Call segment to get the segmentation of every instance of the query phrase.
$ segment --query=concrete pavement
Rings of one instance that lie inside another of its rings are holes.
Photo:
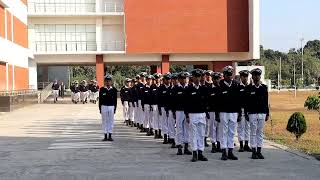
[[[160,140],[155,140],[140,133],[134,128],[125,126],[121,117],[121,106],[117,110],[114,138],[115,142],[101,142],[102,136],[100,125],[100,117],[97,106],[92,104],[41,104],[20,109],[10,113],[0,114],[0,180],[9,179],[43,180],[48,179],[71,180],[112,179],[135,179],[139,180],[148,179],[197,179],[214,179],[225,180],[236,179],[242,180],[258,179],[268,179],[320,180],[320,162],[311,157],[286,151],[275,146],[267,141],[264,153],[266,160],[251,160],[249,153],[236,153],[240,160],[224,162],[220,160],[221,154],[211,154],[209,148],[204,152],[210,161],[190,163],[191,156],[176,156],[176,149],[170,149],[168,145],[163,145]]]

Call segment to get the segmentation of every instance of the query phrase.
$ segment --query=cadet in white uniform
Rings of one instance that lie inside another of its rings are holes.
[[[52,86],[53,94],[54,102],[55,104],[58,100],[59,92],[60,85],[59,85],[57,80],[56,79]]]
[[[241,112],[239,113],[238,120],[238,126],[237,130],[239,143],[240,145],[239,152],[245,152],[243,151],[251,152],[251,150],[249,146],[250,130],[250,124],[248,120],[248,117],[245,112],[246,110],[246,100],[247,102],[246,95],[246,89],[248,85],[248,81],[249,71],[247,70],[243,70],[239,72],[240,76],[239,93],[240,99],[240,104]]]
[[[192,71],[193,82],[186,90],[186,97],[185,112],[186,118],[189,123],[190,133],[190,142],[193,153],[193,158],[190,160],[193,162],[200,160],[201,161],[209,161],[203,154],[204,148],[204,142],[206,122],[206,115],[208,119],[209,118],[206,111],[207,105],[207,89],[205,85],[200,85],[201,71],[197,69],[197,70]]]
[[[102,128],[104,133],[104,137],[103,141],[113,141],[112,135],[113,131],[114,119],[114,114],[116,113],[117,103],[117,90],[116,88],[112,86],[112,77],[111,75],[107,75],[104,80],[104,87],[101,87],[99,93],[99,108],[102,119]]]
[[[220,113],[219,115],[219,119],[215,118],[219,121],[221,121],[221,137],[222,137],[221,141],[222,155],[221,160],[228,160],[226,159],[235,160],[239,159],[233,154],[234,144],[234,139],[237,123],[238,113],[240,112],[239,99],[239,86],[237,81],[233,80],[233,68],[230,66],[226,66],[223,71],[224,79],[220,81],[219,95],[218,99],[219,99],[218,103],[219,105],[218,109]],[[228,148],[228,154],[226,153]]]
[[[130,95],[131,97],[130,92],[131,94],[130,89],[130,87],[131,79],[127,78],[125,80],[125,86],[122,87],[120,91],[120,97],[123,107],[123,119],[124,119],[127,126],[129,126],[129,107]]]
[[[252,159],[264,159],[264,156],[262,155],[263,139],[263,132],[265,121],[269,120],[269,111],[268,94],[268,90],[266,85],[262,84],[260,80],[262,71],[257,68],[251,71],[253,82],[251,85],[248,85],[247,90],[247,112],[249,117],[250,125],[251,130],[250,143],[252,150]]]

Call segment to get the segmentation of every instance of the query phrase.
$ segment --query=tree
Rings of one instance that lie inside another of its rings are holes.
[[[296,138],[297,142],[299,138],[306,132],[307,128],[305,117],[304,117],[303,113],[299,112],[296,112],[292,114],[288,121],[287,128],[286,128],[289,132],[294,134]]]
[[[318,116],[319,121],[320,119],[320,100],[319,96],[313,95],[314,96],[309,96],[305,102],[304,107],[305,107],[309,110],[315,110],[317,111],[319,115]]]

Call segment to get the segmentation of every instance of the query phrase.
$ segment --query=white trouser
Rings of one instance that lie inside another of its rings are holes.
[[[114,106],[106,106],[102,105],[101,108],[102,123],[102,127],[103,131],[106,135],[106,133],[111,133],[113,132],[114,118]]]
[[[151,128],[151,124],[150,121],[151,123],[151,118],[150,114],[151,116],[150,106],[149,104],[145,104],[144,107],[144,121],[143,123],[145,128]]]
[[[135,105],[136,105],[134,109],[134,119],[137,124],[138,122],[140,126],[140,116],[139,118],[140,110],[140,105],[138,108],[137,104],[138,106],[138,102],[136,102]]]
[[[171,110],[169,110],[168,125],[168,134],[170,138],[175,139],[175,120],[173,116],[173,114]]]
[[[168,129],[168,119],[169,119],[166,114],[165,108],[163,107],[161,107],[161,111],[162,115],[161,118],[162,116],[162,128],[163,134],[168,134],[169,130]]]
[[[89,99],[95,101],[97,101],[99,93],[100,92],[92,92],[90,91]]]
[[[183,143],[188,143],[189,141],[189,125],[187,124],[185,116],[184,111],[176,111],[176,132],[175,141],[177,145],[181,145]]]
[[[128,101],[124,101],[123,104],[123,116],[124,120],[128,120],[129,118],[129,102]]]
[[[74,101],[74,92],[71,92],[71,100]]]
[[[239,142],[242,141],[249,141],[250,135],[250,122],[246,120],[244,113],[241,116],[241,120],[242,121],[238,122],[237,133],[238,131],[238,138]]]
[[[88,90],[88,99],[91,100],[92,100],[92,98],[93,94],[92,94],[91,90]]]
[[[75,102],[79,102],[80,98],[80,92],[76,92],[78,93],[73,93],[73,99]]]
[[[220,115],[222,135],[221,144],[221,148],[223,149],[230,148],[234,148],[234,139],[237,122],[237,119],[238,113],[229,113],[221,112]]]
[[[88,91],[84,92],[80,92],[80,98],[82,102],[86,101],[88,97],[88,93],[89,95]]]
[[[215,143],[217,141],[218,137],[218,123],[215,118],[215,112],[209,112],[210,118],[208,122],[209,124],[209,137],[211,141],[211,143]]]
[[[209,121],[210,120],[206,119],[206,123],[205,132],[205,137],[208,137],[210,132],[210,126]]]
[[[263,131],[265,122],[266,114],[249,114],[250,127],[251,129],[250,144],[252,148],[261,147],[263,147]]]
[[[153,109],[151,117],[152,119],[153,124],[153,128],[156,130],[159,130],[160,124],[160,120],[159,116],[158,105],[152,105],[152,109]]]
[[[145,118],[144,110],[143,112],[142,107],[141,100],[138,100],[139,108],[139,120],[141,125],[142,123],[145,127],[147,125],[144,125],[144,121],[146,117]]]
[[[135,111],[134,102],[130,102],[129,105],[130,105],[129,108],[129,119],[132,121],[134,121],[134,115]]]
[[[205,133],[206,121],[206,117],[205,113],[190,113],[189,115],[190,121],[189,125],[190,129],[190,142],[192,150],[193,151],[198,151],[196,150],[204,151],[204,141]]]
[[[55,102],[58,97],[59,95],[59,90],[53,90],[53,97]]]

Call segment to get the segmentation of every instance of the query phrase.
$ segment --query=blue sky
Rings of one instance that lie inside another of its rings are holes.
[[[300,43],[299,39],[304,36],[305,42],[308,40],[320,39],[320,0],[260,0],[261,24],[261,44],[266,48],[270,48],[281,51],[287,52],[291,48],[295,48],[300,47]]]

